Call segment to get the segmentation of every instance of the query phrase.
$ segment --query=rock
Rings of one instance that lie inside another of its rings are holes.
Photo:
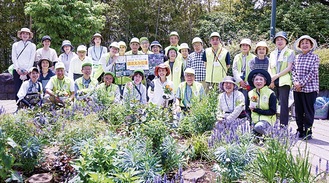
[[[196,181],[201,178],[205,175],[205,171],[203,169],[199,168],[195,168],[193,169],[189,169],[185,171],[182,173],[184,180],[191,181]]]
[[[27,182],[32,183],[49,183],[53,182],[53,178],[52,174],[48,173],[42,173],[40,174],[35,174],[29,178],[28,177]]]

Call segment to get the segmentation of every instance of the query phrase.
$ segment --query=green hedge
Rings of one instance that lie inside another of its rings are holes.
[[[329,90],[329,49],[327,48],[325,49],[320,49],[315,51],[314,53],[318,55],[320,58],[319,75],[319,82],[320,90]]]

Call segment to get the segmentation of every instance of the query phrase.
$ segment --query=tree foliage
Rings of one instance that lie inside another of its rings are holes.
[[[104,28],[105,24],[105,18],[104,13],[108,6],[106,4],[88,0],[83,1],[75,0],[65,1],[67,0],[34,0],[26,4],[25,13],[32,16],[33,22],[33,27],[37,29],[37,37],[40,38],[45,35],[49,35],[52,39],[53,47],[59,48],[62,40],[69,39],[73,45],[84,44],[88,43],[90,39],[94,33],[99,32]]]

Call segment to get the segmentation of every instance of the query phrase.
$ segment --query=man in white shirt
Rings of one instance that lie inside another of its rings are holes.
[[[81,71],[82,69],[82,64],[87,63],[92,63],[92,59],[91,58],[86,56],[86,52],[87,52],[86,46],[82,45],[79,45],[77,49],[77,56],[72,59],[70,63],[69,73],[68,75],[70,79],[74,81],[79,78],[83,75]]]

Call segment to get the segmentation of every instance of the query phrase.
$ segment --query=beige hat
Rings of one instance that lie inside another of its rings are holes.
[[[179,39],[179,35],[176,31],[172,31],[169,35],[169,37],[173,36],[177,36]]]
[[[140,42],[138,38],[136,37],[135,37],[131,39],[130,44],[132,43],[136,43],[140,44]]]
[[[202,44],[203,44],[202,40],[200,39],[202,38],[196,37],[194,38],[193,38],[192,42],[192,46],[194,43],[198,43],[198,42]]]
[[[77,52],[83,52],[81,51],[87,52],[87,50],[86,46],[82,45],[79,45],[77,48]]]
[[[55,64],[55,70],[60,69],[65,69],[65,66],[63,62],[59,62]]]
[[[211,39],[212,37],[216,37],[220,38],[220,34],[218,32],[215,32],[211,33],[211,34],[209,38]]]
[[[179,50],[177,51],[181,52],[181,49],[186,49],[190,50],[190,49],[187,43],[183,43],[179,46]]]
[[[187,68],[184,72],[184,76],[185,75],[188,73],[195,75],[195,70],[191,68]]]
[[[312,46],[311,50],[313,50],[317,47],[317,43],[315,39],[314,39],[308,35],[304,35],[302,36],[296,40],[295,44],[297,49],[300,50],[301,50],[300,47],[300,43],[303,39],[307,39],[311,41],[313,45]]]
[[[251,48],[251,40],[247,38],[243,39],[242,39],[240,43],[240,48],[242,44],[246,44],[250,46]]]
[[[269,50],[267,43],[265,41],[261,41],[256,44],[255,52],[257,55],[257,48],[260,47],[266,47],[266,54],[268,54]]]
[[[113,42],[110,44],[110,48],[113,47],[119,49],[120,48],[118,43],[117,42]]]
[[[234,90],[237,90],[238,88],[237,83],[236,85],[235,79],[231,76],[228,76],[224,77],[222,82],[220,82],[219,87],[222,91],[226,91],[224,89],[224,83],[230,83],[234,84]]]
[[[123,46],[127,47],[125,42],[123,41],[119,41],[118,44],[119,48],[121,46]]]
[[[17,37],[21,38],[21,36],[20,36],[22,32],[28,32],[30,36],[29,37],[31,40],[33,37],[33,33],[29,30],[31,29],[25,28],[21,28],[21,30],[17,32]]]

